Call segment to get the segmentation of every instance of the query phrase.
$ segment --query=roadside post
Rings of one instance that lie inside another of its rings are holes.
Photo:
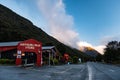
[[[81,58],[77,59],[79,60],[79,63],[81,63]]]

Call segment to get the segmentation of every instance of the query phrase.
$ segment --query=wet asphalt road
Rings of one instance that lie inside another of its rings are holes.
[[[103,64],[90,62],[88,62],[83,64],[77,65],[70,65],[54,66],[48,67],[32,68],[24,68],[13,66],[0,66],[0,80],[120,80],[120,67],[118,67],[110,65]]]

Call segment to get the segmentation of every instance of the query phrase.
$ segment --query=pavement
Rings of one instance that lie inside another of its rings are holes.
[[[87,62],[87,63],[76,65],[66,65],[56,66],[52,66],[48,67],[50,66],[38,67],[40,68],[36,67],[30,67],[24,68],[13,66],[0,66],[0,80],[120,80],[120,67],[115,66],[111,65],[104,64],[100,63],[91,62]]]

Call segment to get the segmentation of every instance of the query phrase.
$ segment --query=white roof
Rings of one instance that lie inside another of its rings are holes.
[[[2,42],[0,43],[0,47],[7,46],[17,46],[20,41],[16,42]],[[51,49],[55,47],[56,46],[43,46],[42,48],[43,50],[47,49]]]
[[[55,47],[56,46],[44,46],[42,47],[43,51],[45,49],[51,49]]]
[[[2,42],[0,43],[0,47],[3,46],[17,46],[20,41],[18,42]]]

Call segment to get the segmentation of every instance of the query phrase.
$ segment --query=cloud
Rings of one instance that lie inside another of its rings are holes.
[[[103,54],[103,50],[104,46],[100,45],[102,46],[94,46],[89,43],[85,41],[80,41],[79,36],[79,34],[73,29],[74,25],[74,21],[73,16],[70,15],[66,13],[65,6],[62,0],[38,0],[38,6],[40,11],[43,15],[47,22],[48,29],[50,30],[50,34],[58,40],[64,43],[65,44],[66,44],[79,49],[81,45],[82,46],[88,46],[94,48],[102,54]]]
[[[94,49],[98,51],[99,53],[104,54],[104,49],[107,47],[104,45],[100,45],[98,46],[94,46]]]
[[[93,47],[99,52],[103,54],[104,54],[104,48],[106,48],[105,44],[106,45],[109,43],[107,42],[114,41],[120,41],[120,36],[119,38],[120,35],[114,35],[112,36],[107,36],[103,37],[102,41],[101,39],[101,44],[103,45],[95,46]]]
[[[99,53],[104,54],[104,51],[105,45],[101,45],[95,46],[89,43],[84,41],[79,41],[81,42],[77,42],[77,45],[80,49],[82,52],[84,49],[84,47],[90,47],[94,49],[99,52]]]
[[[103,37],[103,39],[101,41],[102,44],[106,45],[108,42],[113,41],[120,41],[120,35],[115,35],[113,36],[107,36]]]
[[[74,23],[73,17],[71,15],[67,14],[65,10],[65,6],[62,0],[38,0],[38,5],[41,12],[45,18],[47,22],[48,29],[50,30],[50,34],[57,39],[62,42],[68,45],[72,46],[75,42],[76,41],[80,40],[78,39],[78,35],[80,35],[73,29]]]
[[[88,46],[86,47],[91,47],[93,46],[89,43],[84,41],[81,41],[76,44],[79,46],[86,46],[84,47]]]

